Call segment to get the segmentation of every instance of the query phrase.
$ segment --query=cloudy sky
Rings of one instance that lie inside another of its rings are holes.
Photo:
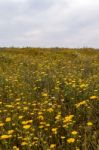
[[[99,48],[99,0],[0,0],[0,46],[17,46],[21,47],[25,46],[42,47],[57,47],[55,46],[62,47],[83,47],[83,46]]]

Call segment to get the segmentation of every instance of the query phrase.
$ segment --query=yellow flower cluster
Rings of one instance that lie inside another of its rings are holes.
[[[63,120],[63,123],[67,123],[71,122],[74,116],[75,115],[70,115],[66,116]]]
[[[81,106],[87,106],[87,104],[88,100],[85,100],[80,102],[76,104],[75,103],[76,108],[79,108]]]

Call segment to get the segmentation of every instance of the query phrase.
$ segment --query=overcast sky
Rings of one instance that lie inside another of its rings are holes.
[[[0,0],[0,46],[17,46],[24,47],[22,46],[44,47],[83,47],[83,46],[99,48],[99,0]]]

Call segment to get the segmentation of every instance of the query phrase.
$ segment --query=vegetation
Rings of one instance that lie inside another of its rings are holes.
[[[99,51],[94,49],[57,49],[59,48],[51,49],[40,49],[24,48],[20,49],[16,48],[2,48],[0,51],[0,150],[99,150],[99,108]]]

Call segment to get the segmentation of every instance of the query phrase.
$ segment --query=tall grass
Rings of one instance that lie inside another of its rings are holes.
[[[92,49],[83,49],[79,50],[71,49],[39,49],[25,48],[21,49],[13,48],[6,49],[7,48],[0,50],[0,150],[52,150],[98,150],[99,148],[99,106],[99,51]]]

